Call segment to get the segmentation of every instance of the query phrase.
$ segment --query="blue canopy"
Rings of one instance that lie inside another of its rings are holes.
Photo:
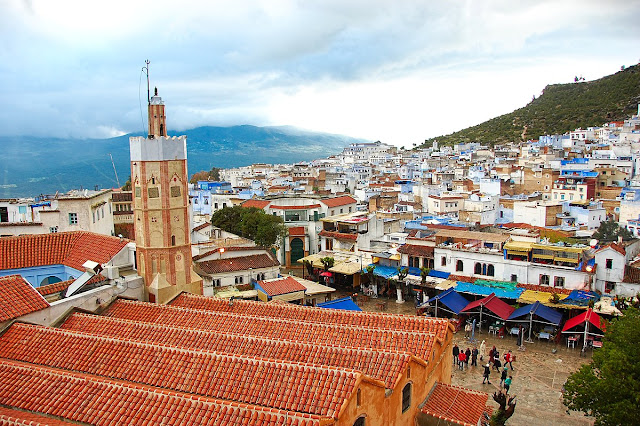
[[[398,269],[397,267],[393,267],[381,265],[374,265],[375,267],[373,274],[380,277],[387,279],[389,279],[397,275],[398,275]]]
[[[583,306],[587,306],[590,300],[596,302],[601,298],[598,294],[594,292],[590,292],[579,290],[573,290],[568,297],[559,301],[558,304],[563,304]]]
[[[473,284],[465,282],[458,281],[456,287],[457,292],[467,293],[484,296],[487,296],[493,293],[499,298],[514,299],[518,299],[525,289],[521,288],[515,288],[514,290],[502,289],[504,288],[486,286]]]
[[[340,310],[355,311],[362,311],[362,309],[356,305],[353,301],[351,297],[348,296],[343,298],[329,301],[317,304],[316,306],[322,308],[336,309]]]
[[[462,309],[468,305],[468,300],[458,293],[452,288],[449,289],[430,299],[425,303],[422,304],[418,307],[424,307],[428,304],[437,300],[441,303],[448,307],[453,313],[458,314]]]
[[[535,315],[540,317],[555,325],[559,325],[562,319],[562,314],[555,310],[542,304],[538,300],[535,303],[521,307],[513,312],[509,317],[508,320],[514,320],[514,319],[530,315]]]
[[[428,276],[432,277],[439,278],[447,279],[450,275],[450,273],[446,272],[438,271],[434,269],[431,269],[428,274]]]

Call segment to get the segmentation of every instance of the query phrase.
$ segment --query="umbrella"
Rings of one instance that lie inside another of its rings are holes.
[[[327,277],[331,277],[333,274],[330,272],[325,271],[320,274],[320,276]]]

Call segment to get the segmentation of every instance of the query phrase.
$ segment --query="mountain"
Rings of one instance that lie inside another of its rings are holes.
[[[112,155],[120,184],[124,184],[130,174],[129,167],[129,136],[141,136],[137,133],[108,139],[84,139],[39,138],[28,136],[0,137],[2,152],[0,156],[0,198],[26,197],[42,194],[52,194],[82,187],[92,189],[96,185],[102,188],[116,187],[117,183],[109,155]],[[337,135],[305,131],[290,127],[261,127],[243,125],[228,127],[200,127],[180,132],[169,132],[170,136],[187,135],[188,167],[190,174],[203,170],[209,170],[213,167],[226,168],[249,165],[255,163],[292,163],[322,158],[341,152],[346,145],[364,140]]]
[[[546,86],[541,96],[534,99],[527,105],[510,113],[497,117],[475,126],[467,128],[451,134],[428,139],[422,146],[430,146],[436,139],[441,146],[467,142],[478,142],[491,145],[531,139],[537,139],[540,135],[551,134],[562,134],[580,127],[598,126],[610,121],[623,120],[636,113],[640,99],[640,65],[634,65],[614,74],[593,81],[550,85]]]

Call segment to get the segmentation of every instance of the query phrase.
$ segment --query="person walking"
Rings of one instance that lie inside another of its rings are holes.
[[[465,338],[469,338],[470,337],[470,333],[472,329],[472,327],[470,323],[468,321],[465,326]]]
[[[489,363],[493,363],[494,357],[495,351],[496,353],[496,348],[494,345],[491,350],[490,350],[488,355],[489,357],[488,361]]]
[[[468,370],[470,359],[471,361],[471,352],[470,348],[467,348],[465,352],[465,366]]]
[[[453,363],[455,366],[458,362],[458,358],[460,351],[458,346],[456,345],[458,344],[454,344],[453,349]]]
[[[490,379],[490,371],[491,373],[490,364],[488,363],[484,365],[483,379],[483,383],[484,385],[486,381],[489,384],[491,384]]]
[[[499,386],[502,387],[503,384],[507,378],[508,374],[508,369],[509,368],[505,367],[502,372]]]
[[[462,372],[464,369],[465,362],[466,360],[466,356],[464,352],[460,352],[458,356],[458,361],[459,368]]]
[[[474,346],[473,350],[471,352],[471,365],[473,366],[477,366],[477,360],[479,352],[477,348],[477,347]]]
[[[486,345],[485,340],[482,340],[481,345],[480,343],[480,348],[479,352],[480,360],[483,361],[483,360],[486,355]]]
[[[508,394],[512,381],[512,376],[509,376],[506,380],[505,378],[504,384],[505,394]]]
[[[505,361],[505,368],[508,363],[512,371],[514,370],[512,363],[514,359],[514,355],[513,355],[511,350],[510,350],[504,355]]]
[[[496,370],[496,371],[500,372],[500,369],[502,365],[500,360],[497,356],[495,359],[494,357],[494,367]]]

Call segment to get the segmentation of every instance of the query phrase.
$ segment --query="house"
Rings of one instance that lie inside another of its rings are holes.
[[[43,233],[51,232],[86,231],[106,235],[114,235],[114,223],[112,207],[112,189],[94,190],[83,189],[85,190],[73,190],[66,193],[53,196],[47,196],[37,203],[42,205],[34,209],[34,220],[42,223]]]
[[[640,251],[640,240],[633,240],[626,242],[619,241],[607,244],[596,250],[595,255],[595,262],[597,266],[595,278],[595,290],[599,292],[616,296],[632,297],[637,295],[640,290],[640,288],[637,284],[625,281],[625,277],[628,270],[627,265],[633,261]]]
[[[264,280],[260,280],[256,282],[255,287],[258,293],[258,299],[266,302],[276,300],[295,303],[298,304],[304,304],[305,298],[306,287],[299,283],[296,278],[290,276]]]

